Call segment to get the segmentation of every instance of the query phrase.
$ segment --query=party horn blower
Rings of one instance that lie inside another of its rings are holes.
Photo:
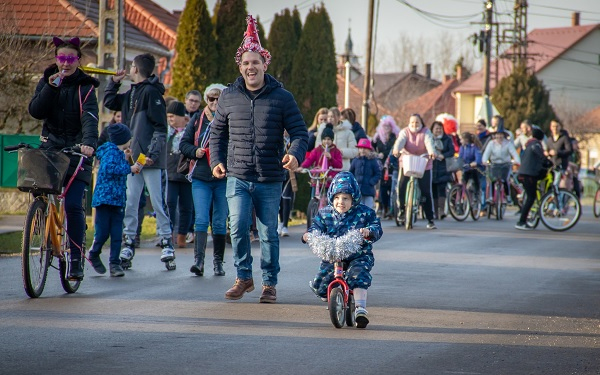
[[[100,68],[88,66],[81,66],[80,69],[86,73],[91,74],[111,75],[116,75],[116,72],[114,71]]]
[[[135,164],[139,166],[139,171],[136,173],[139,173],[145,165],[146,163],[146,158],[145,154],[141,153],[140,153],[137,159]]]

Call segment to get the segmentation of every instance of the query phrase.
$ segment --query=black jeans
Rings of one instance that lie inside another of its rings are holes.
[[[83,196],[87,184],[83,181],[75,179],[72,183],[68,190],[64,201],[66,217],[67,217],[67,233],[70,239],[71,259],[74,260],[81,260],[81,255],[82,244],[86,228],[86,222],[85,211],[83,205]],[[70,176],[65,180],[68,181]]]
[[[537,187],[538,178],[534,176],[523,175],[519,175],[518,178],[522,182],[524,189],[526,193],[526,199],[523,204],[521,209],[521,213],[519,223],[526,223],[527,217],[536,199]]]

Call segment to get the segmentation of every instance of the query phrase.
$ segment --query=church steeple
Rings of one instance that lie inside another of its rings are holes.
[[[353,43],[351,37],[351,29],[349,26],[347,39],[345,43],[345,55],[348,56],[348,57],[353,55]]]

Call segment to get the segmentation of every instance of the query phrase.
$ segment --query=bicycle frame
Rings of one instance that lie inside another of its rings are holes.
[[[347,305],[348,303],[349,297],[352,292],[349,287],[345,279],[345,272],[343,268],[343,262],[338,261],[334,263],[334,279],[329,283],[327,291],[327,295],[328,301],[332,289],[337,287],[341,287],[343,291],[344,300],[344,304]]]

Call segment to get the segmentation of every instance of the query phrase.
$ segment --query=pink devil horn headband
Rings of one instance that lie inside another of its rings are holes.
[[[80,39],[77,37],[72,38],[67,41],[62,40],[62,39],[55,36],[54,36],[52,41],[56,48],[57,47],[61,45],[66,44],[68,43],[77,47],[80,47]]]
[[[261,45],[260,40],[258,35],[257,26],[256,20],[251,16],[253,15],[248,15],[246,19],[247,24],[247,28],[242,42],[236,53],[235,58],[236,63],[239,65],[241,64],[241,58],[244,52],[254,52],[258,53],[263,57],[265,64],[269,64],[271,60],[271,56],[268,50],[264,49]]]

